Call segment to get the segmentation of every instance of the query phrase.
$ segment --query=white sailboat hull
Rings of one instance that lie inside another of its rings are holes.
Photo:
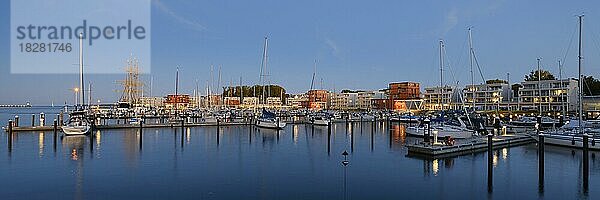
[[[69,136],[72,135],[84,135],[90,132],[90,126],[85,125],[83,126],[65,126],[61,127],[65,135]]]
[[[258,127],[262,128],[275,129],[283,129],[286,125],[286,123],[284,122],[280,122],[268,120],[264,120],[258,119],[260,120],[257,120],[255,125]]]
[[[312,123],[314,125],[322,126],[326,126],[330,124],[330,121],[326,119],[314,119]]]

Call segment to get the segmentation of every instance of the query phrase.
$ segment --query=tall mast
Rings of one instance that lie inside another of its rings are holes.
[[[174,100],[175,110],[175,115],[177,118],[178,104],[178,91],[179,75],[179,65],[177,65],[176,70],[176,75],[175,92]]]
[[[579,133],[583,133],[582,121],[583,119],[582,115],[583,111],[582,105],[583,93],[583,89],[582,68],[582,58],[583,60],[582,53],[582,21],[583,15],[578,15],[579,21],[579,37],[578,66],[578,85],[579,89],[578,94],[579,92],[578,99],[579,97],[578,102],[579,122],[578,126],[579,130]]]
[[[563,94],[562,89],[564,87],[563,83],[562,74],[562,64],[560,59],[558,60],[559,76],[561,92],[560,94],[561,102],[561,106],[562,116],[565,116],[565,102],[563,98]]]
[[[240,76],[240,84],[239,82],[240,86],[240,90],[239,88],[240,92],[240,98],[239,103],[240,101],[240,107],[243,103],[243,96],[244,92],[243,87],[244,87],[243,85],[242,76]]]
[[[210,109],[211,103],[210,88],[210,84],[208,80],[207,83],[207,101],[206,105],[207,109]]]
[[[540,62],[541,58],[537,58],[537,68],[538,84],[537,83],[538,88],[538,92],[539,114],[541,117],[542,113],[542,102],[541,85],[541,79]]]
[[[310,90],[313,90],[315,77],[316,73],[317,61],[315,58],[314,63],[314,69],[311,82]]]
[[[471,80],[472,104],[472,108],[475,113],[475,87],[474,80],[473,63],[474,65],[473,55],[472,38],[471,27],[469,27],[468,30],[469,47],[469,51],[470,69]]]
[[[264,87],[266,82],[267,60],[268,39],[268,38],[269,37],[265,36],[264,41],[263,51],[263,55],[261,63],[261,69],[260,82],[262,86],[262,96],[261,100],[263,100],[263,104],[264,104],[266,99],[265,94],[265,87]]]
[[[223,98],[224,96],[221,85],[221,65],[219,65],[218,74],[218,82],[216,90],[218,91],[216,91],[217,93],[217,98],[220,94],[221,97],[221,100],[225,99]],[[223,103],[218,101],[220,103],[218,104],[219,110],[222,104]]]
[[[84,76],[83,61],[84,63],[83,56],[83,35],[81,32],[79,35],[79,85],[81,94],[80,97],[80,101],[82,105],[82,109],[85,105],[85,97],[84,80]]]
[[[439,99],[438,103],[440,104],[440,110],[443,110],[443,95],[444,91],[443,84],[443,67],[444,63],[443,54],[444,44],[443,40],[440,39],[439,42],[439,50],[440,68],[440,94],[438,95]]]
[[[196,90],[194,90],[194,94],[195,92],[194,96],[196,99],[196,109],[199,109],[200,107],[200,90],[198,89],[201,89],[197,86],[199,86],[198,83],[198,79],[196,79]]]

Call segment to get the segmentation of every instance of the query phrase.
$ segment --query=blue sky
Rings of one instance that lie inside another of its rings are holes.
[[[154,94],[168,94],[174,89],[175,66],[181,65],[181,89],[190,94],[198,79],[201,88],[205,88],[211,64],[222,67],[222,83],[227,84],[232,80],[237,83],[241,76],[245,84],[258,83],[263,37],[269,35],[269,62],[273,83],[281,84],[292,93],[305,92],[310,86],[314,60],[318,59],[317,86],[330,89],[384,89],[390,81],[420,81],[424,87],[439,85],[438,40],[444,38],[449,64],[445,69],[445,84],[462,85],[470,82],[467,48],[467,27],[472,26],[474,46],[485,79],[506,78],[506,73],[511,73],[511,82],[521,81],[523,76],[534,68],[538,57],[542,58],[543,68],[558,74],[557,59],[566,58],[564,76],[576,76],[576,36],[573,38],[578,14],[585,13],[584,26],[584,73],[598,77],[600,58],[600,4],[594,1],[379,1],[324,1],[320,0],[292,1],[265,0],[247,1],[213,1],[153,0],[152,5],[152,75],[154,79]],[[37,104],[72,102],[73,96],[70,90],[76,83],[77,75],[10,75],[9,31],[10,1],[0,1],[0,61],[0,103],[20,103],[27,101]],[[105,102],[115,101],[119,97],[117,80],[124,75],[91,75],[87,78],[94,84],[93,96]],[[572,38],[573,42],[568,53],[569,42]],[[476,82],[483,82],[477,75]]]

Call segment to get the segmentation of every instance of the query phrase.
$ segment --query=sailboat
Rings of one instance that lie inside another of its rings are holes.
[[[263,107],[262,114],[256,121],[256,126],[261,128],[278,129],[282,129],[286,126],[286,122],[281,121],[277,118],[275,113],[268,111],[264,108]]]
[[[581,71],[582,53],[582,25],[583,15],[578,16],[579,22],[579,40],[578,63],[578,77],[579,81],[578,90],[578,120],[573,120],[568,123],[559,129],[545,133],[543,142],[546,144],[576,148],[583,148],[584,144],[583,137],[593,134],[588,141],[588,147],[592,150],[600,150],[600,144],[596,144],[596,140],[598,140],[595,135],[600,132],[600,129],[594,128],[587,125],[583,118],[583,104],[582,100],[583,92],[583,83]],[[539,140],[540,137],[534,136],[533,139]]]
[[[457,139],[462,139],[469,138],[473,136],[471,129],[469,129],[465,123],[462,118],[458,117],[456,118],[458,125],[451,124],[437,125],[431,125],[432,135],[437,135],[438,138],[445,138],[449,137]],[[426,130],[424,126],[412,126],[406,128],[405,132],[409,135],[420,137],[424,137]]]
[[[474,135],[473,130],[476,126],[471,125],[471,130],[467,125],[463,119],[463,117],[454,117],[453,121],[447,121],[443,120],[438,124],[430,124],[433,135],[436,135],[441,138],[445,138],[448,137],[460,139],[469,138]],[[445,48],[444,41],[440,39],[439,43],[440,75],[440,87],[439,85],[440,92],[438,101],[440,109],[444,108],[443,107],[443,98],[442,96],[444,92],[443,76],[444,56]],[[411,126],[406,128],[406,133],[413,136],[422,137],[425,135],[426,130],[424,124],[420,124],[416,126]],[[469,124],[473,124],[467,113],[466,118]],[[443,111],[440,117],[444,118],[444,113]],[[469,37],[470,35],[470,29],[469,31]]]
[[[276,115],[275,113],[268,111],[263,107],[261,115],[257,118],[255,126],[262,128],[283,129],[286,125],[286,123],[279,120]],[[267,67],[267,57],[268,41],[268,37],[265,37],[265,40],[263,50],[263,56],[261,64],[261,72],[260,76],[261,80],[261,84],[263,84],[262,95],[263,102],[263,106],[266,102],[265,90],[264,85],[264,77],[267,70],[266,65]],[[270,90],[270,84],[268,87],[269,87]]]
[[[81,93],[80,97],[80,101],[82,106],[69,114],[69,119],[66,125],[61,127],[61,128],[66,136],[77,135],[84,135],[90,132],[90,123],[86,117],[87,110],[85,110],[85,92],[83,82],[84,75],[83,74],[83,35],[81,32],[79,35],[79,79],[80,83],[79,84]]]

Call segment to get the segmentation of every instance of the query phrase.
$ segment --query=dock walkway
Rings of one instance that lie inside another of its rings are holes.
[[[487,151],[487,136],[481,136],[473,138],[457,140],[455,145],[451,146],[441,145],[443,144],[435,145],[421,143],[417,144],[407,144],[408,151],[408,155],[411,156],[435,158],[451,157],[478,152]],[[536,141],[532,137],[526,134],[517,134],[513,135],[509,135],[495,136],[493,139],[493,149],[522,145],[531,143]]]

